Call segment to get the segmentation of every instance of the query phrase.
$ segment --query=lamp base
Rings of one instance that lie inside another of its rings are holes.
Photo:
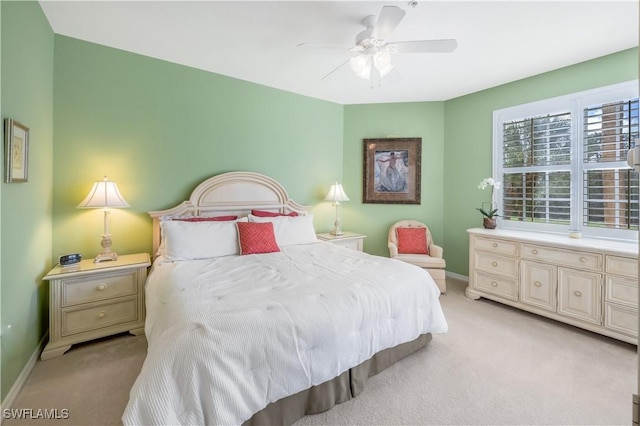
[[[94,262],[95,263],[97,263],[105,261],[114,261],[118,259],[118,257],[117,253],[113,252],[108,252],[110,253],[102,253],[95,257]]]
[[[118,256],[115,252],[111,251],[111,247],[112,243],[111,239],[111,235],[107,233],[102,235],[101,246],[103,248],[103,252],[98,255],[94,260],[94,263],[98,263],[104,261],[112,261],[117,260]]]
[[[345,234],[340,230],[331,230],[329,234],[333,236],[341,236]]]

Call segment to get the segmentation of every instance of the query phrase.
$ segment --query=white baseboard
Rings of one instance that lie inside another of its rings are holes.
[[[468,283],[469,281],[469,277],[464,275],[459,274],[447,271],[446,274],[446,276],[451,278],[463,281]]]
[[[0,413],[2,413],[4,409],[9,408],[12,406],[27,380],[33,369],[48,339],[48,331],[43,337],[29,359],[4,399],[0,404]],[[1,425],[3,416],[0,416],[0,423]]]

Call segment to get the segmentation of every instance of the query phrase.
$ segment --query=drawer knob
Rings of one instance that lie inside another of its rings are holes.
[[[532,254],[536,255],[538,254],[538,250],[537,249],[533,249],[532,252]]]
[[[101,319],[105,318],[106,314],[103,310],[102,313],[101,311],[98,315],[98,318]]]
[[[493,267],[497,267],[498,265],[499,264],[495,261],[493,261],[492,264]]]
[[[582,292],[580,291],[575,291],[574,294],[576,297],[580,297],[582,296]]]
[[[97,289],[98,291],[102,291],[106,289],[106,284],[102,283],[103,284],[98,285]]]
[[[584,257],[580,257],[579,259],[581,263],[583,263],[587,262],[587,259]]]
[[[498,246],[498,244],[494,242],[492,245],[493,248],[497,248]]]
[[[536,287],[541,287],[542,285],[543,284],[539,281],[535,281],[534,284]]]
[[[499,284],[495,281],[492,281],[491,284],[493,287],[497,287],[498,285]]]

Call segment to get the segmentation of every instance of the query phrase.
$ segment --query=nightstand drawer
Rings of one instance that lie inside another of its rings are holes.
[[[74,334],[107,327],[136,321],[138,319],[137,300],[136,296],[115,302],[111,301],[109,303],[81,309],[71,309],[63,310],[62,315],[62,336],[68,336]]]
[[[136,294],[137,290],[137,271],[124,271],[120,273],[111,273],[85,277],[71,278],[63,280],[62,285],[62,306],[65,307],[84,303],[97,301]]]
[[[351,249],[356,250],[362,251],[361,244],[362,246],[362,241],[360,240],[346,240],[344,241],[334,241],[333,243],[340,246]]]

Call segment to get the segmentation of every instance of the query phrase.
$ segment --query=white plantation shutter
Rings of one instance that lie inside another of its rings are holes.
[[[557,114],[526,118],[503,123],[503,216],[505,220],[569,224],[570,220],[570,187],[571,141],[571,113],[566,111]]]
[[[556,98],[508,108],[494,112],[494,176],[503,183],[498,202],[501,226],[509,228],[559,232],[576,229],[587,235],[611,238],[631,239],[638,238],[632,231],[638,230],[639,199],[638,176],[626,163],[627,152],[639,137],[639,122],[638,81],[633,81]]]
[[[618,229],[638,229],[638,174],[628,168],[626,161],[627,152],[638,135],[638,98],[588,106],[584,109],[583,132],[584,149],[583,154],[583,186],[584,190],[583,225],[587,227],[600,227]]]

